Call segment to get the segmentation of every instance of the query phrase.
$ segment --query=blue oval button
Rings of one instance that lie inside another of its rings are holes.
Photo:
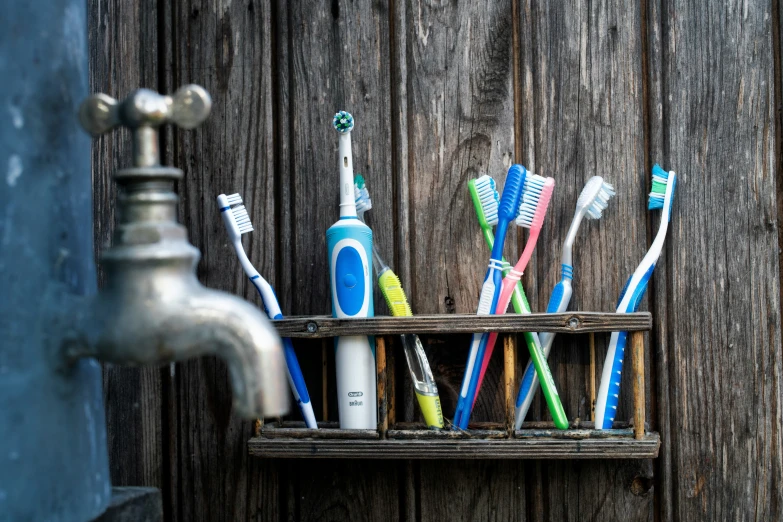
[[[342,282],[342,285],[338,285],[336,289],[336,296],[343,313],[347,316],[354,316],[361,310],[365,299],[365,289],[364,269],[361,256],[356,249],[349,247],[343,247],[338,254],[335,264],[335,273],[337,280]]]

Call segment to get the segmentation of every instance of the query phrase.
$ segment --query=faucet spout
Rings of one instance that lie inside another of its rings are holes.
[[[205,288],[192,276],[173,281],[148,266],[145,270],[124,271],[125,284],[108,288],[97,295],[89,307],[91,311],[81,323],[80,342],[70,342],[69,357],[94,357],[102,361],[126,365],[159,365],[207,355],[216,355],[227,363],[230,375],[234,407],[242,417],[282,416],[288,409],[288,393],[281,341],[269,322],[257,308],[233,295]]]

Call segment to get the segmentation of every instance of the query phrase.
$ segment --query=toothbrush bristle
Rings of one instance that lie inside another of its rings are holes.
[[[237,193],[227,196],[226,198],[229,205],[238,205],[243,203],[241,196]]]
[[[366,187],[360,188],[355,183],[354,188],[355,201],[356,209],[357,213],[362,213],[371,210],[372,204],[368,191]]]
[[[603,182],[600,189],[590,205],[586,208],[586,217],[589,219],[600,219],[603,211],[607,208],[609,200],[615,195],[615,190],[609,183]]]
[[[498,214],[500,198],[496,189],[496,185],[494,179],[488,175],[484,175],[474,181],[474,186],[479,198],[484,217],[487,223],[491,226],[497,225],[498,221]]]
[[[516,221],[518,226],[529,228],[533,225],[537,208],[542,203],[548,204],[548,200],[544,203],[542,196],[544,192],[544,188],[549,178],[545,178],[539,175],[528,173],[525,181]]]
[[[658,164],[654,164],[652,171],[652,186],[648,201],[648,209],[651,210],[662,209],[664,202],[669,173],[663,169]]]
[[[351,114],[345,111],[340,111],[334,115],[333,120],[333,126],[339,133],[344,134],[352,131],[354,124],[354,120]]]
[[[232,207],[230,210],[234,218],[241,235],[254,230],[248,214],[247,210],[244,205],[238,205],[240,206]]]

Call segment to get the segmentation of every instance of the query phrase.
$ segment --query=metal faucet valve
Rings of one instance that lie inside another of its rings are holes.
[[[96,94],[89,97],[82,103],[79,114],[81,124],[92,136],[98,136],[121,125],[132,129],[133,153],[133,167],[146,167],[159,165],[158,134],[156,128],[163,124],[172,123],[184,129],[193,129],[205,120],[211,111],[212,101],[206,90],[197,85],[185,85],[172,96],[161,95],[149,89],[140,89],[133,92],[121,103],[105,94]]]

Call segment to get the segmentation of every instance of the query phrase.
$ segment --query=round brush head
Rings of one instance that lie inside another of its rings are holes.
[[[343,134],[351,132],[354,127],[354,119],[351,114],[345,111],[340,111],[334,115],[333,122],[334,127],[339,133]]]

